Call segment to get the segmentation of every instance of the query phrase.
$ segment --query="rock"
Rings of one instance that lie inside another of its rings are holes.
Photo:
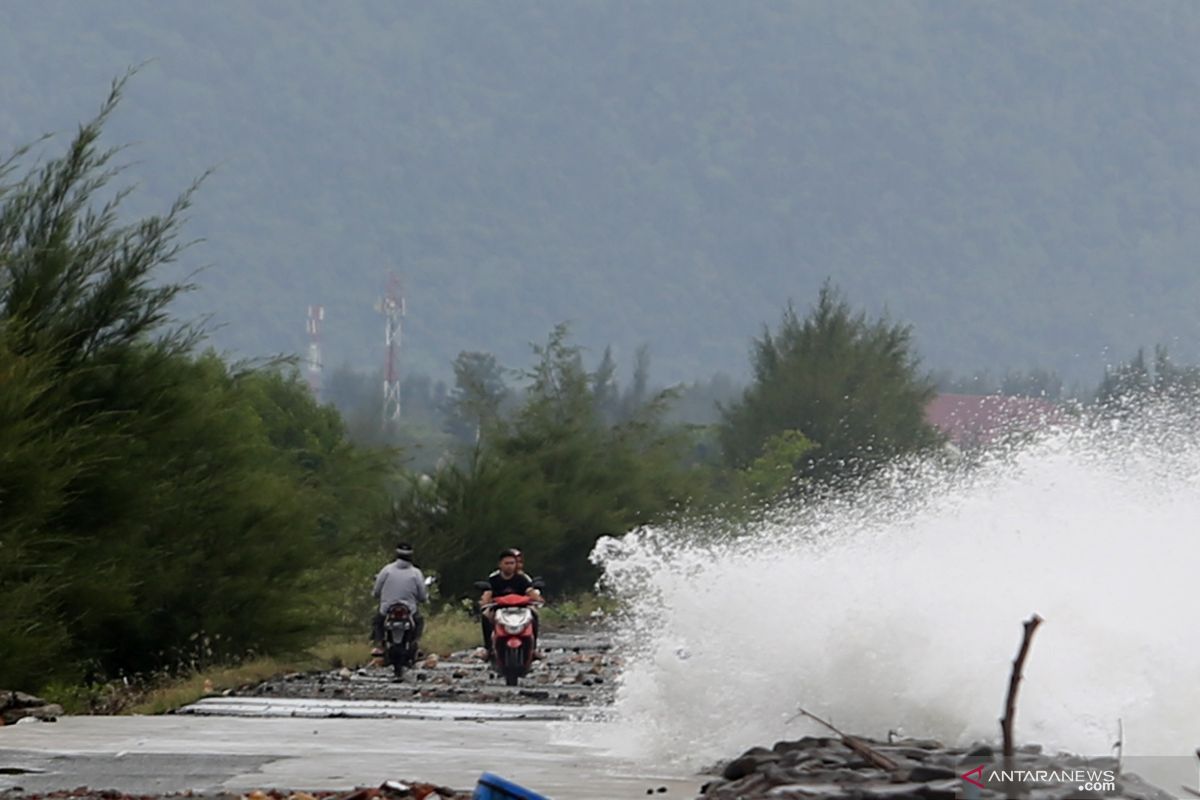
[[[919,795],[925,800],[957,800],[962,796],[963,784],[961,780],[957,778],[951,780],[933,781],[924,784]]]
[[[899,800],[899,798],[918,798],[922,797],[921,793],[924,788],[924,784],[911,782],[893,784],[864,786],[856,790],[856,797],[873,800]]]
[[[989,759],[993,758],[995,754],[993,748],[986,744],[978,744],[966,753],[966,758],[984,758]]]
[[[875,748],[879,753],[895,758],[902,758],[915,761],[922,762],[928,759],[933,751],[927,749],[907,746],[880,746]]]
[[[792,741],[776,741],[771,750],[778,753],[785,753],[800,750],[809,750],[828,747],[833,740],[829,738],[805,736],[801,739]]]
[[[753,748],[727,764],[722,773],[723,777],[728,780],[737,780],[756,772],[765,764],[776,762],[780,759],[780,755],[764,748]]]
[[[56,721],[57,717],[63,715],[64,711],[60,705],[49,703],[40,697],[17,691],[5,691],[0,693],[0,724],[14,724],[23,720],[38,720],[50,722]]]
[[[912,782],[923,783],[940,780],[957,778],[958,774],[954,769],[927,764],[920,764],[912,769],[909,773],[908,780]]]
[[[918,748],[924,750],[939,750],[943,749],[942,743],[936,740],[928,739],[906,738],[899,738],[894,740],[890,743],[892,746],[901,747]]]
[[[41,698],[19,691],[4,690],[6,691],[0,691],[0,711],[4,711],[9,709],[24,708],[46,705],[46,701]]]
[[[60,716],[64,714],[63,708],[57,704],[44,703],[41,705],[17,707],[11,707],[0,713],[0,719],[6,724],[13,724],[36,721],[53,722]]]
[[[798,783],[774,787],[766,793],[764,797],[782,800],[806,800],[810,798],[818,798],[822,800],[853,800],[857,796],[839,784],[808,784]]]

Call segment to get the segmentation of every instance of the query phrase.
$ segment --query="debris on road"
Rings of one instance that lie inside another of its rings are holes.
[[[17,788],[0,791],[0,800],[470,800],[472,793],[421,781],[403,781],[389,780],[377,787],[357,788],[351,791],[293,791],[274,789],[256,790],[241,794],[184,792],[158,795],[128,794],[112,790],[97,790],[86,787],[38,794],[25,792]]]
[[[257,684],[242,686],[226,695],[245,698],[259,697],[325,700],[373,700],[557,705],[574,707],[604,705],[611,702],[621,661],[610,649],[610,644],[600,631],[581,634],[546,633],[541,644],[543,658],[535,663],[529,674],[518,687],[507,687],[500,678],[492,674],[489,664],[480,661],[473,650],[460,651],[445,657],[427,656],[405,673],[402,681],[396,681],[390,668],[369,665],[353,670],[349,668],[282,675]]]
[[[53,722],[64,713],[63,708],[57,704],[50,703],[38,697],[18,691],[0,691],[0,725],[13,724],[23,719],[34,719],[49,722]]]

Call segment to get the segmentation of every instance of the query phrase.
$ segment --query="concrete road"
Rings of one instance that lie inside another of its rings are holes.
[[[0,789],[20,786],[30,793],[87,786],[135,793],[243,791],[255,788],[336,789],[377,785],[388,779],[418,779],[465,789],[472,787],[482,770],[494,772],[557,800],[618,800],[653,796],[665,798],[693,798],[704,778],[617,761],[589,745],[555,743],[550,722],[534,720],[241,718],[237,717],[156,716],[152,717],[65,717],[56,722],[0,727]]]

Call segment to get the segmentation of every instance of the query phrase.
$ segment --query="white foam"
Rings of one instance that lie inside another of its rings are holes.
[[[1161,755],[1190,754],[1200,742],[1200,592],[1193,579],[1200,557],[1200,450],[1190,438],[1158,429],[1062,432],[999,457],[969,474],[934,463],[897,467],[877,485],[851,500],[804,512],[782,510],[734,538],[708,529],[646,529],[598,543],[594,557],[604,567],[606,582],[629,602],[619,645],[628,657],[607,735],[614,750],[650,761],[703,764],[749,747],[818,730],[812,722],[791,719],[802,706],[848,731],[882,737],[891,729],[950,742],[996,739],[1009,673],[1026,618],[1035,612],[1043,617],[1027,663],[1016,716],[1018,739],[1095,755],[1109,753],[1123,719],[1127,752]]]

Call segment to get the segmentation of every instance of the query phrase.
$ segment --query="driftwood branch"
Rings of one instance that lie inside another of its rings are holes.
[[[1122,770],[1123,758],[1124,735],[1123,730],[1123,722],[1122,718],[1118,718],[1118,737],[1114,745],[1116,753],[1118,773]]]
[[[1038,625],[1043,621],[1036,613],[1023,623],[1024,631],[1021,647],[1013,664],[1008,690],[1004,716],[1001,720],[1001,728],[1003,740],[1003,753],[1006,765],[1010,764],[1014,753],[1013,732],[1013,725],[1018,689],[1021,678],[1025,660],[1031,643],[1032,637]]]
[[[806,716],[827,728],[839,736],[843,743],[869,763],[878,768],[889,771],[895,771],[900,767],[895,761],[876,751],[859,738],[843,733],[827,721],[801,708],[797,716]]]

